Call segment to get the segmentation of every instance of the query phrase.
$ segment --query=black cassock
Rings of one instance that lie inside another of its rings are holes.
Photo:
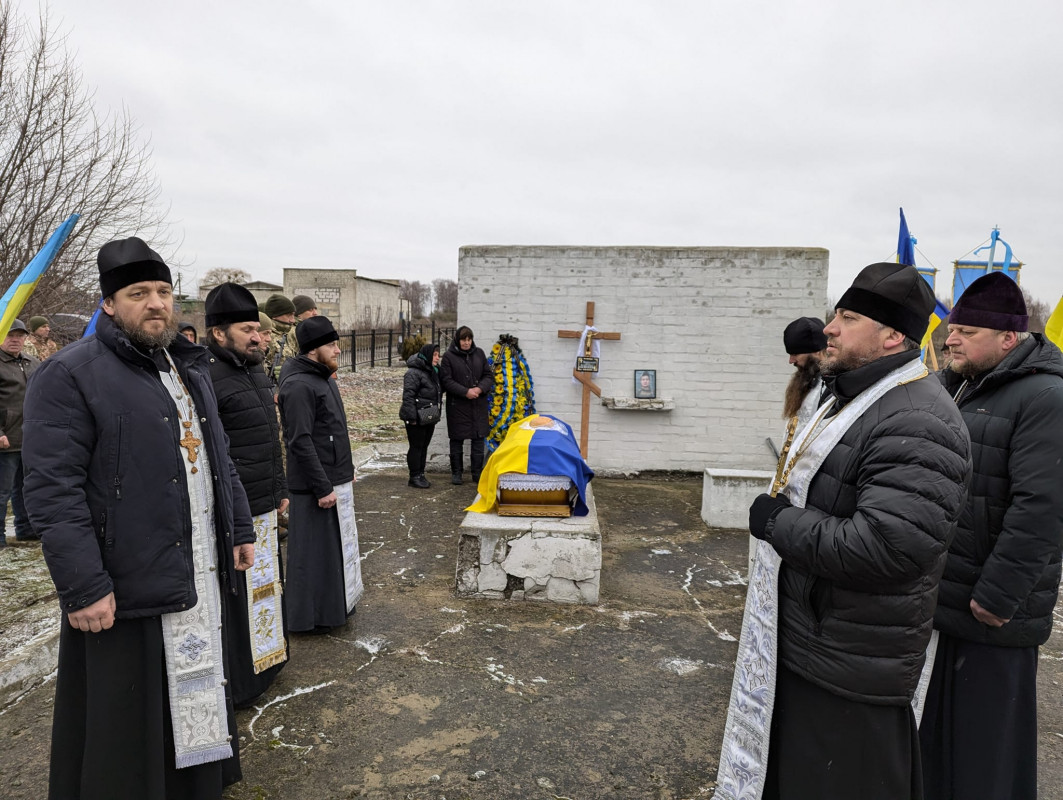
[[[63,615],[52,735],[49,788],[49,800],[169,800],[218,800],[225,786],[241,780],[237,732],[231,699],[227,693],[227,719],[234,754],[233,758],[177,770],[164,657],[161,618],[117,619],[111,629],[91,634],[73,628]]]
[[[286,609],[289,631],[305,632],[342,626],[347,622],[346,594],[341,534],[337,508],[321,509],[313,495],[293,492],[290,498],[289,518],[290,526],[287,542],[287,563],[285,589]]]
[[[778,670],[766,782],[763,800],[923,800],[918,735],[911,706],[876,705],[847,699],[812,684],[781,665]]]
[[[1035,800],[1037,796],[1037,736],[1036,695],[1038,647],[997,647],[963,640],[941,633],[920,729],[925,781],[925,800],[965,800],[969,798],[1006,798],[1010,800]]]

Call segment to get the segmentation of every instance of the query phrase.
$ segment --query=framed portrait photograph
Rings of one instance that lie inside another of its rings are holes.
[[[636,369],[634,372],[634,397],[637,399],[656,399],[656,370]]]

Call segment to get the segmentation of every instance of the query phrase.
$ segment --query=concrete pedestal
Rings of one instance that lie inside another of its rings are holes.
[[[765,471],[704,469],[701,518],[711,527],[728,528],[748,531],[748,511],[754,499],[760,494],[770,490],[774,474]],[[749,535],[749,554],[747,575],[751,570],[757,540]]]
[[[456,594],[464,598],[529,600],[569,603],[597,604],[598,600],[601,568],[601,536],[592,489],[588,486],[585,498],[590,512],[585,516],[564,518],[499,516],[495,513],[468,512],[462,524],[456,570]]]

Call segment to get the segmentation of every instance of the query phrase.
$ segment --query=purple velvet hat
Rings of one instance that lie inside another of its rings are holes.
[[[1001,272],[992,272],[979,278],[965,290],[953,308],[948,319],[949,324],[993,329],[994,330],[1023,332],[1028,330],[1028,312],[1021,290],[1016,282]]]

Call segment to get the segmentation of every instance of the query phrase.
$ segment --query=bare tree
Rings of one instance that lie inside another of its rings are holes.
[[[248,283],[252,280],[252,275],[245,270],[237,268],[231,268],[218,267],[207,270],[200,279],[201,286],[216,286],[222,283],[236,283],[242,285]]]
[[[434,279],[432,285],[434,300],[434,308],[436,313],[456,318],[457,309],[458,285],[456,281],[449,279]]]
[[[98,293],[95,257],[98,248],[109,239],[138,235],[159,251],[173,248],[165,228],[165,212],[158,209],[159,185],[150,165],[150,147],[140,139],[138,126],[126,109],[100,117],[95,108],[93,94],[83,88],[81,73],[66,50],[66,37],[51,29],[46,13],[31,22],[16,15],[11,0],[0,0],[0,284],[6,289],[66,217],[75,212],[82,216],[29,301],[26,313],[86,310],[94,306]]]
[[[411,318],[423,318],[429,310],[432,292],[431,287],[418,281],[410,281],[400,280],[400,298],[410,303]]]
[[[1033,298],[1027,289],[1022,288],[1022,292],[1029,316],[1029,330],[1036,332],[1043,332],[1046,324],[1054,309],[1048,302]]]

